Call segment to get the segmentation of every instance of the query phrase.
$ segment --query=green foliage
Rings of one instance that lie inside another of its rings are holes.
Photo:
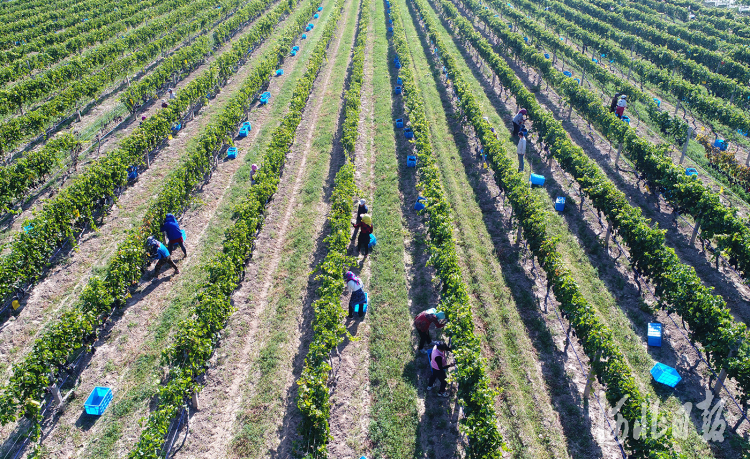
[[[166,384],[159,389],[159,406],[150,414],[136,447],[129,453],[128,458],[158,458],[171,420],[192,394],[201,388],[196,379],[207,369],[207,363],[220,339],[221,333],[233,311],[230,299],[243,277],[245,264],[253,249],[253,242],[261,226],[266,206],[277,189],[287,154],[293,142],[316,77],[326,57],[327,46],[336,28],[344,0],[338,0],[334,11],[309,59],[306,71],[294,89],[289,111],[273,134],[247,197],[235,209],[236,223],[226,231],[223,252],[205,265],[210,277],[200,288],[193,301],[192,312],[179,326],[172,343],[162,354],[163,363],[170,367]],[[296,36],[318,6],[307,0],[297,21],[289,26],[282,34],[278,45],[267,53],[266,80],[275,69],[279,55],[284,55]],[[316,318],[316,338],[326,328],[321,325],[324,314]],[[341,332],[337,329],[326,335],[330,341],[337,341]],[[234,100],[239,104],[248,97],[242,90]],[[315,388],[327,393],[327,386]],[[310,353],[314,352],[312,343]]]
[[[701,282],[694,269],[682,263],[673,250],[664,245],[664,230],[652,228],[639,209],[630,206],[625,195],[612,184],[580,148],[559,141],[566,138],[566,133],[552,117],[540,107],[535,98],[520,83],[511,88],[519,103],[527,109],[532,117],[536,115],[535,126],[543,133],[542,138],[563,168],[574,176],[599,212],[603,213],[630,250],[630,260],[635,270],[653,282],[661,307],[679,313],[690,326],[690,337],[703,344],[710,362],[735,378],[743,392],[743,401],[750,397],[750,362],[746,357],[750,352],[750,335],[745,324],[735,322],[724,301]],[[736,215],[736,210],[724,206],[716,195],[701,183],[686,176],[663,150],[650,144],[638,136],[635,130],[619,120],[604,107],[595,95],[555,70],[551,63],[519,36],[481,10],[480,17],[527,64],[538,69],[549,83],[568,99],[573,106],[608,138],[622,142],[628,155],[652,187],[662,190],[666,199],[699,220],[704,238],[717,236],[720,249],[726,250],[745,274],[750,273],[750,231]],[[502,8],[500,0],[491,0],[492,4]]]
[[[41,134],[53,123],[71,114],[78,108],[81,101],[94,99],[103,93],[105,89],[129,72],[138,69],[151,62],[162,53],[184,40],[186,35],[207,30],[223,15],[222,10],[212,7],[216,0],[202,0],[195,2],[179,0],[184,6],[176,10],[166,17],[155,21],[122,39],[112,41],[113,49],[108,45],[100,48],[97,54],[71,64],[57,68],[49,78],[29,80],[33,83],[24,83],[10,88],[5,96],[8,102],[19,108],[30,98],[36,98],[38,91],[45,95],[49,93],[51,85],[63,84],[64,89],[34,110],[0,123],[0,153],[8,152],[30,137]],[[96,59],[105,61],[109,64],[106,71],[93,72]],[[134,43],[140,43],[140,49],[123,57],[117,58]],[[34,82],[39,80],[42,85],[38,88],[33,87]],[[241,0],[231,0],[234,8]],[[49,79],[55,83],[42,84]],[[164,30],[171,31],[164,35]],[[70,73],[65,75],[57,73]]]
[[[466,122],[471,125],[481,141],[498,185],[505,193],[521,226],[529,248],[539,261],[540,266],[545,270],[550,287],[560,305],[561,310],[568,319],[590,361],[594,362],[598,352],[602,357],[592,366],[599,380],[607,387],[607,398],[613,406],[625,396],[630,396],[621,409],[622,414],[632,425],[641,418],[641,402],[645,401],[637,387],[623,355],[614,343],[611,330],[599,320],[594,311],[583,296],[574,278],[566,268],[557,249],[557,240],[550,235],[544,214],[550,212],[541,199],[532,193],[524,175],[515,171],[509,153],[505,151],[490,129],[475,98],[440,37],[434,30],[431,19],[424,14],[430,38],[435,44],[452,81]],[[536,126],[545,121],[540,131],[542,136],[552,137],[552,129],[556,131],[554,148],[574,149],[561,125],[549,112],[543,111],[507,64],[493,51],[491,46],[457,10],[448,0],[441,0],[442,12],[455,26],[460,37],[469,41],[500,79],[501,83],[518,97],[534,101],[532,106],[527,100],[523,102]],[[634,457],[660,458],[677,457],[670,434],[660,439],[628,437],[623,441]],[[473,11],[483,11],[476,0],[467,0],[466,4]],[[418,6],[425,0],[416,0]]]
[[[328,250],[326,256],[316,269],[319,273],[315,279],[322,282],[317,291],[319,298],[312,304],[316,315],[313,324],[314,335],[310,344],[303,371],[297,383],[299,387],[297,405],[304,419],[300,431],[309,446],[304,452],[310,458],[327,458],[327,444],[330,440],[330,395],[328,384],[331,368],[329,362],[330,353],[340,344],[347,332],[343,322],[343,311],[341,307],[341,296],[344,286],[343,275],[355,261],[346,254],[351,232],[351,218],[353,207],[353,199],[357,191],[354,179],[355,168],[352,162],[360,114],[362,80],[364,76],[364,56],[369,18],[369,0],[363,0],[360,6],[360,18],[353,52],[352,71],[349,88],[345,94],[342,144],[346,155],[346,162],[335,175],[334,188],[330,199],[331,209],[328,220],[332,232],[324,240]]]
[[[467,455],[473,458],[501,458],[505,445],[497,426],[497,418],[494,408],[494,401],[498,394],[490,386],[485,360],[482,356],[479,338],[475,334],[472,314],[466,285],[463,280],[456,250],[456,241],[453,235],[453,223],[450,206],[440,183],[440,173],[432,152],[428,123],[421,94],[415,83],[411,67],[410,50],[402,27],[398,5],[392,4],[390,16],[393,20],[392,46],[403,65],[399,74],[403,81],[403,96],[410,125],[415,133],[413,141],[418,157],[418,186],[421,195],[427,199],[427,205],[423,212],[427,215],[428,247],[431,255],[429,262],[436,270],[436,277],[441,281],[441,297],[439,309],[446,313],[449,322],[444,331],[451,337],[457,369],[453,376],[459,387],[458,398],[464,409],[465,417],[460,421],[462,430],[468,437]]]
[[[75,149],[80,148],[80,144],[74,136],[66,133],[46,143],[44,147],[30,152],[9,165],[0,167],[0,211],[6,212],[10,211],[13,204],[26,195],[30,189],[39,184],[43,178],[54,171],[60,164],[67,154]]]
[[[124,241],[120,244],[103,277],[93,276],[85,287],[78,303],[45,331],[22,362],[14,366],[13,375],[0,396],[0,423],[5,424],[14,420],[28,408],[27,400],[36,403],[44,397],[44,390],[55,378],[59,370],[75,352],[94,341],[97,333],[113,310],[130,296],[130,289],[138,282],[147,264],[145,241],[148,236],[160,233],[159,228],[167,213],[179,213],[189,204],[191,195],[208,176],[215,162],[215,157],[225,143],[230,141],[257,95],[265,86],[299,30],[305,25],[308,15],[301,15],[279,35],[278,42],[260,58],[234,97],[198,137],[197,146],[167,178],[155,200],[148,208],[139,227],[128,232]],[[271,155],[256,174],[256,184],[253,188],[253,199],[236,210],[239,216],[248,215],[241,226],[235,226],[229,233],[243,233],[228,238],[223,257],[208,267],[215,285],[210,288],[226,291],[240,276],[236,273],[231,275],[223,273],[224,264],[230,262],[245,265],[241,250],[249,250],[241,240],[245,231],[255,235],[254,226],[262,208],[273,193],[283,158]],[[204,87],[199,78],[190,83],[200,85],[189,92],[190,85],[181,91],[176,103],[160,113],[185,104],[189,94],[201,98],[209,88]],[[275,17],[277,21],[297,3],[292,0],[278,6],[268,17]],[[293,138],[293,132],[283,125],[275,138]],[[146,121],[157,120],[147,127],[157,130],[159,126],[154,124],[165,122],[157,115]],[[213,79],[218,72],[212,67],[203,78]],[[280,148],[286,144],[275,139],[271,147]],[[113,174],[105,169],[95,169],[90,173]],[[35,234],[46,227],[39,225],[27,234]],[[200,326],[194,329],[208,333],[213,329]],[[306,8],[311,15],[314,8],[308,0]],[[165,123],[166,130],[157,131],[165,137],[170,123]],[[124,175],[124,166],[128,163],[123,162],[121,168],[114,171]],[[246,51],[249,44],[240,40]],[[271,35],[269,30],[261,39]],[[133,136],[139,137],[140,128]],[[295,100],[299,104],[300,95]]]
[[[750,396],[750,363],[746,356],[750,354],[750,337],[746,326],[733,320],[724,300],[702,284],[694,269],[682,263],[673,250],[664,244],[664,230],[652,228],[639,209],[630,205],[626,196],[609,181],[582,149],[571,142],[561,124],[538,104],[533,94],[529,92],[488,45],[477,48],[501,81],[515,96],[519,104],[527,109],[549,150],[563,168],[575,178],[596,209],[604,215],[629,249],[631,265],[654,284],[661,308],[679,313],[690,327],[690,338],[702,344],[712,365],[726,369],[728,374],[736,380],[744,393],[743,400]],[[666,198],[684,202],[695,198],[694,211],[701,219],[701,225],[708,234],[716,234],[720,225],[725,229],[740,223],[732,218],[734,212],[721,206],[717,197],[697,181],[685,179],[685,175],[658,149],[638,138],[634,130],[617,119],[602,106],[595,96],[555,70],[551,63],[514,33],[508,31],[504,23],[494,20],[477,7],[478,15],[504,43],[529,65],[538,69],[552,86],[566,96],[573,106],[578,108],[583,116],[599,127],[605,135],[621,137],[638,169],[658,185],[668,187]],[[730,250],[733,255],[747,252],[749,244],[745,242],[746,227],[720,238],[720,244]],[[710,218],[722,212],[724,220],[715,221]],[[473,0],[467,0],[467,4],[477,5]]]

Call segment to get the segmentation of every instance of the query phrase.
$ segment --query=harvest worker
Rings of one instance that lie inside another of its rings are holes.
[[[168,264],[175,269],[175,274],[179,274],[179,270],[176,264],[171,260],[170,253],[166,247],[152,236],[147,237],[147,245],[150,256],[150,260],[158,260],[154,270],[154,277],[157,277],[161,268],[164,264]]]
[[[523,107],[514,117],[512,121],[513,123],[513,136],[517,136],[520,130],[521,130],[521,126],[525,120],[525,115],[527,115],[527,110]]]
[[[419,335],[420,339],[418,349],[420,351],[424,354],[428,353],[427,349],[424,349],[424,345],[430,343],[431,339],[429,331],[432,324],[439,329],[444,327],[447,323],[445,313],[434,308],[430,308],[430,309],[423,311],[416,316],[413,323]]]
[[[360,223],[353,224],[355,231],[359,229],[358,247],[357,248],[359,255],[363,252],[366,258],[369,254],[369,248],[370,236],[373,232],[373,228],[371,216],[368,214],[362,214]]]
[[[169,88],[168,90],[169,96],[169,100],[177,98],[172,88]]]
[[[440,386],[438,394],[439,397],[448,397],[446,390],[446,369],[456,365],[454,364],[456,363],[446,364],[446,352],[451,351],[450,347],[446,343],[441,343],[433,347],[430,362],[432,370],[431,376],[429,380],[427,390],[432,390],[435,386],[436,380],[440,380]]]
[[[524,171],[524,158],[526,150],[526,139],[523,132],[519,132],[518,134],[520,138],[517,145],[517,151],[519,164],[518,169],[519,173]]]
[[[617,106],[615,110],[615,113],[618,118],[620,118],[623,116],[625,108],[627,107],[627,96],[625,95],[621,95],[619,101],[617,102]]]
[[[366,199],[360,199],[357,211],[356,224],[360,223],[363,215],[368,214],[369,210],[366,204]],[[351,239],[353,241],[356,237],[359,229],[356,226]]]
[[[167,248],[170,252],[175,250],[179,245],[186,257],[186,249],[184,245],[183,234],[179,224],[173,214],[169,213],[166,216],[165,221],[161,226],[160,231],[165,233],[165,238],[168,242]]]
[[[611,101],[610,108],[610,112],[613,113],[614,113],[618,102],[621,95],[621,93],[617,92],[614,96]]]
[[[366,300],[366,296],[363,287],[362,282],[353,272],[349,271],[344,274],[344,280],[346,283],[346,288],[352,292],[349,303],[347,319],[353,318],[354,305],[360,304],[364,304]],[[359,317],[364,316],[364,310],[359,310]]]

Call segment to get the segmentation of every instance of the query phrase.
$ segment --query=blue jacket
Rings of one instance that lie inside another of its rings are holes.
[[[167,233],[167,237],[170,241],[182,238],[182,233],[179,224],[173,214],[169,213],[171,214],[167,214],[164,224],[161,227],[161,231]]]
[[[152,261],[154,259],[161,259],[166,258],[170,256],[170,252],[168,250],[166,246],[164,246],[161,242],[157,243],[159,244],[156,254],[151,257]]]

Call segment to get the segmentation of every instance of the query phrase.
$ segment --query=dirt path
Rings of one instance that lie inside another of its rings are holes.
[[[742,277],[723,260],[716,264],[713,260],[714,254],[705,250],[699,239],[692,247],[689,243],[693,231],[694,219],[688,215],[688,221],[682,218],[678,219],[672,214],[668,203],[661,195],[657,200],[646,188],[646,184],[638,180],[631,164],[621,157],[622,164],[616,168],[611,164],[614,154],[610,153],[593,157],[613,182],[630,197],[632,203],[642,208],[646,216],[656,221],[661,228],[668,228],[667,241],[677,252],[683,261],[695,267],[703,282],[712,287],[728,302],[736,317],[746,323],[750,323],[750,287],[743,281]],[[593,143],[598,149],[616,150],[580,116],[574,116],[571,121],[578,131],[582,141]],[[630,110],[631,123],[640,137],[656,145],[665,143],[664,139]],[[748,204],[730,193],[720,194],[720,200],[726,205],[737,209],[741,218],[747,217],[748,211]],[[699,177],[707,188],[718,194],[723,186],[710,176],[701,173]],[[682,152],[673,147],[668,150],[676,165]],[[668,102],[662,101],[662,109],[673,113],[674,109]],[[532,82],[537,75],[532,69],[524,69]],[[559,104],[561,99],[556,93],[552,98]],[[555,68],[562,70],[562,62],[558,60]],[[590,88],[596,93],[601,93],[599,86]],[[686,157],[688,161],[684,166],[695,165]],[[632,78],[628,81],[635,85],[639,84]],[[559,116],[564,117],[565,111]]]
[[[126,190],[99,227],[99,232],[86,232],[79,242],[79,249],[71,254],[66,260],[52,267],[43,281],[33,289],[17,316],[6,322],[0,330],[0,359],[7,378],[8,365],[18,360],[38,334],[50,320],[54,320],[75,301],[91,275],[102,269],[107,263],[126,231],[137,224],[150,199],[154,199],[164,179],[172,169],[178,166],[182,153],[196,135],[231,97],[233,88],[237,88],[253,66],[251,61],[262,54],[268,46],[267,42],[252,53],[247,62],[208,106],[203,108],[198,116],[185,127],[152,162],[149,170],[141,175],[137,183]],[[283,27],[284,21],[277,27]]]
[[[623,161],[617,166],[612,164],[617,151],[608,141],[592,130],[588,122],[576,114],[569,123],[574,140],[586,149],[589,144],[597,153],[590,155],[598,164],[612,182],[629,197],[631,204],[641,208],[645,216],[656,222],[660,228],[668,229],[666,236],[666,243],[675,250],[683,262],[694,267],[704,284],[714,288],[716,293],[720,295],[726,300],[736,319],[750,324],[750,287],[744,283],[740,275],[723,261],[717,265],[713,260],[713,254],[704,249],[702,243],[698,240],[691,246],[690,241],[693,229],[692,223],[675,216],[666,200],[662,197],[655,198],[648,190],[645,183],[637,179],[631,165]],[[567,115],[567,108],[563,109],[562,99],[551,87],[546,91],[550,106],[557,106],[557,114],[562,120]],[[654,144],[660,144],[664,141],[650,131],[646,125],[638,121],[638,132],[640,136]],[[524,73],[529,81],[536,81],[538,74],[531,69],[524,67],[514,67],[518,74]],[[718,192],[719,185],[713,182],[708,186]],[[725,204],[730,205],[726,195],[719,197]]]
[[[696,370],[700,365],[697,355],[668,317],[660,311],[653,313],[641,300],[640,287],[627,266],[617,262],[620,255],[614,252],[609,255],[598,240],[606,229],[600,226],[596,212],[586,207],[583,215],[575,215],[573,210],[564,213],[566,227],[570,227],[570,233],[587,249],[582,253],[570,252],[570,242],[560,246],[560,250],[566,251],[566,256],[575,260],[571,268],[583,266],[589,263],[597,267],[595,275],[603,280],[608,290],[613,292],[617,301],[613,308],[602,301],[597,302],[599,311],[603,319],[608,322],[629,360],[641,390],[663,396],[663,408],[671,410],[677,405],[687,402],[698,403],[704,399],[705,388],[710,379],[705,376],[706,370]],[[567,195],[574,210],[579,199],[573,189],[567,186],[574,181],[556,166],[550,167],[539,157],[535,148],[530,156],[535,159],[533,169],[551,179],[545,186],[550,202],[555,196]],[[657,360],[678,368],[684,380],[680,390],[671,394],[667,394],[645,381],[649,367]],[[694,455],[708,455],[712,453],[717,457],[733,457],[736,453],[734,442],[712,443],[709,448],[697,438],[694,430],[690,437],[680,442],[685,450]],[[645,353],[645,322],[659,321],[664,324],[667,340],[661,349],[649,348]],[[564,122],[574,140],[593,156],[606,155],[605,151],[597,151],[573,123]],[[558,100],[558,96],[542,90],[537,97],[559,119],[567,116],[567,109],[553,102]],[[536,75],[514,66],[518,75],[528,87],[536,79]],[[543,276],[539,276],[536,290],[539,297],[544,298],[545,286]],[[732,426],[737,417],[731,413],[725,412],[728,424]],[[693,423],[698,430],[702,424],[699,418],[693,417]],[[506,98],[504,103],[515,107],[513,98]],[[533,273],[533,267],[529,260],[525,264],[526,269]],[[652,298],[644,289],[644,299],[652,302]],[[583,354],[575,341],[573,345],[581,356]],[[500,87],[492,89],[500,96]],[[548,325],[558,327],[553,319]],[[492,83],[484,83],[490,88]]]
[[[137,129],[141,116],[152,117],[161,107],[161,102],[158,98],[128,121],[126,109],[123,118],[125,122],[110,135],[102,140],[100,148],[96,148],[78,158],[79,163],[76,172],[70,172],[69,167],[69,159],[64,160],[61,173],[56,174],[32,192],[32,196],[26,198],[23,206],[24,210],[16,216],[4,218],[1,226],[0,237],[0,242],[7,240],[14,234],[20,230],[24,220],[31,217],[34,210],[38,209],[62,187],[78,174],[85,171],[90,163],[119,146],[119,141],[131,134]],[[73,123],[70,129],[82,133],[103,119],[112,118],[119,108],[124,108],[117,95],[113,93],[83,115],[80,123]],[[235,36],[205,59],[203,63],[174,85],[175,93],[186,86],[197,77],[215,61],[217,57],[227,50],[241,37],[242,33],[254,25],[264,14],[242,27]],[[170,55],[189,44],[182,43],[171,51]],[[86,146],[86,150],[97,143],[93,139],[90,144]],[[211,33],[216,28],[206,31],[206,35]],[[147,169],[142,174],[149,174]],[[269,5],[269,9],[276,5]],[[147,73],[140,78],[147,77]]]
[[[295,250],[289,245],[294,243],[290,236],[301,223],[300,212],[311,211],[315,216],[313,221],[305,220],[305,239],[320,241],[328,203],[318,199],[311,201],[306,209],[301,205],[306,199],[311,170],[325,174],[328,159],[312,149],[316,127],[325,103],[330,101],[331,92],[336,87],[328,88],[333,75],[334,59],[330,58],[316,82],[287,162],[278,191],[267,211],[266,222],[258,238],[254,255],[246,271],[246,280],[234,297],[237,310],[226,329],[226,335],[216,353],[216,358],[206,376],[206,385],[201,394],[201,409],[191,415],[190,434],[183,448],[175,457],[228,457],[244,420],[242,413],[250,401],[248,391],[252,392],[257,360],[268,344],[268,334],[276,331],[267,328],[278,309],[278,295],[293,295],[291,318],[292,329],[285,329],[289,342],[280,344],[286,351],[282,360],[289,358],[297,363],[282,371],[288,375],[276,375],[274,391],[286,395],[294,381],[291,367],[297,367],[303,356],[290,350],[300,348],[302,339],[301,323],[309,323],[310,317],[299,317],[298,291],[279,292],[278,285],[289,273],[285,271],[290,260],[284,254],[294,251],[294,263],[308,272],[312,265],[304,250]],[[260,456],[268,453],[267,446],[271,449],[288,435],[294,435],[294,430],[287,432],[285,421],[281,439],[268,440],[269,429],[255,439]],[[329,56],[337,56],[341,43],[341,34],[337,33],[329,48]],[[294,406],[296,401],[291,395],[286,402],[277,399],[276,408]],[[302,304],[308,306],[312,299],[304,291],[306,285],[302,285]],[[282,419],[278,416],[267,422],[278,427]],[[330,2],[323,7],[328,11],[334,6]],[[303,307],[306,316],[310,316],[308,308]],[[343,28],[345,22],[340,22],[339,28]],[[318,28],[324,27],[321,21]]]
[[[125,394],[131,383],[127,377],[131,375],[130,369],[138,364],[151,350],[149,346],[156,325],[171,301],[175,300],[176,290],[185,289],[192,279],[172,275],[170,270],[164,270],[158,279],[143,283],[128,302],[123,315],[110,327],[97,344],[97,350],[80,376],[81,383],[76,390],[82,394],[88,394],[96,385],[109,387],[117,394]],[[256,157],[256,153],[252,148],[262,127],[273,120],[268,117],[270,107],[261,108],[255,106],[249,117],[254,126],[249,136],[234,142],[240,153],[235,161],[222,161],[209,182],[198,195],[201,205],[189,211],[180,218],[181,226],[188,235],[188,257],[183,257],[178,251],[176,256],[182,272],[196,270],[199,263],[211,255],[206,253],[206,232],[221,206],[239,168]],[[55,417],[51,430],[44,433],[52,438],[65,439],[56,429],[68,425],[82,426],[85,430],[76,437],[77,444],[66,444],[67,450],[90,451],[89,442],[100,437],[102,433],[107,431],[108,424],[98,422],[90,428],[87,424],[93,420],[79,417],[83,398],[67,406],[64,414]],[[144,406],[136,413],[131,413],[130,422],[123,422],[123,437],[130,438],[138,436],[140,429],[136,421],[143,414]],[[272,79],[268,90],[277,94],[282,80]],[[124,453],[133,443],[122,440],[117,449]],[[289,66],[298,59],[291,58],[285,62]],[[53,449],[52,445],[45,444],[49,449]],[[101,451],[101,447],[97,445],[97,452]],[[228,87],[228,92],[236,88]]]
[[[358,458],[367,453],[371,393],[369,385],[370,376],[367,363],[369,354],[370,327],[369,320],[356,320],[347,320],[347,329],[359,341],[346,340],[338,346],[334,359],[331,399],[330,426],[332,439],[329,445],[329,458]],[[373,67],[372,57],[374,37],[373,27],[374,19],[371,11],[367,31],[368,35],[365,47],[364,76],[362,86],[360,115],[358,132],[359,136],[355,145],[354,160],[356,169],[355,182],[361,194],[360,198],[366,199],[371,209],[379,204],[373,201],[375,188],[374,175],[374,108]],[[366,287],[371,285],[371,257],[363,260],[361,268],[358,266],[351,268],[363,281]],[[345,294],[342,298],[342,308],[347,309],[349,297]],[[350,250],[351,255],[355,254],[354,250]],[[336,147],[340,149],[340,142]]]
[[[405,204],[404,215],[408,232],[405,236],[404,262],[407,269],[411,318],[429,308],[438,307],[440,299],[439,291],[433,281],[436,272],[428,263],[430,255],[427,245],[427,229],[425,217],[414,211],[413,206],[419,196],[417,177],[413,169],[407,168],[405,160],[407,154],[415,154],[413,145],[402,134],[397,136],[399,152],[400,185]],[[462,413],[456,398],[456,384],[449,384],[446,390],[450,396],[444,399],[437,396],[438,390],[427,391],[431,371],[427,357],[416,351],[412,365],[415,371],[419,422],[418,441],[419,449],[430,457],[445,459],[460,457],[465,446],[464,439],[458,432],[458,422]],[[447,146],[439,140],[441,127],[437,119],[442,116],[442,111],[432,112],[429,100],[430,95],[426,90],[431,84],[428,74],[418,63],[426,57],[419,39],[420,34],[415,28],[406,2],[399,2],[406,37],[409,42],[414,75],[425,75],[424,79],[417,76],[417,85],[421,87],[421,93],[426,102],[425,109],[430,126],[431,141],[435,154]],[[447,340],[438,329],[431,332],[434,339]],[[458,225],[455,202],[451,202],[454,224]],[[397,102],[397,112],[405,113],[400,97]]]

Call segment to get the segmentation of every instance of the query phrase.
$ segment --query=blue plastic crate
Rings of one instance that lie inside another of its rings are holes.
[[[313,17],[315,18],[313,19],[317,19],[319,18],[319,14],[315,13]]]
[[[627,123],[628,125],[630,124],[630,120],[628,116],[624,116],[624,114],[621,118],[622,121]]]
[[[535,174],[531,173],[533,174],[530,174],[530,181],[531,185],[543,186],[545,182],[545,177],[541,175]]]
[[[267,103],[271,96],[270,92],[266,91],[261,95],[259,100],[260,100],[261,105],[263,105]]]
[[[426,198],[419,196],[414,206],[414,210],[418,210],[417,211],[421,210],[425,208],[425,206],[424,202],[426,202]]]
[[[565,207],[566,199],[565,197],[557,197],[555,203],[555,210],[559,212],[560,212],[564,211]]]
[[[566,70],[567,71],[563,71],[563,74],[568,77],[572,77],[572,73],[571,72]]]
[[[405,138],[409,139],[414,138],[414,134],[412,129],[410,127],[406,127],[405,126],[404,131]]]
[[[371,232],[369,239],[368,247],[371,251],[377,244],[377,238]]]
[[[544,53],[544,57],[547,59],[550,59],[550,55],[548,53]]]
[[[241,128],[245,129],[249,131],[251,130],[251,123],[248,121],[244,121],[241,127]]]
[[[685,172],[686,176],[698,176],[698,173],[696,169],[691,167],[690,168],[686,168]]]
[[[276,74],[277,78],[279,76],[282,76],[284,74],[284,70],[282,69],[277,69],[275,74]]]
[[[402,87],[400,86],[395,86],[395,88],[394,90],[396,95],[398,95],[402,93]]]
[[[397,78],[397,85],[402,85],[403,83],[402,78],[398,77],[400,78]]]
[[[410,156],[412,155],[408,156],[407,157],[407,161],[406,163],[407,167],[416,167],[417,160],[416,156]]]
[[[666,385],[673,388],[677,385],[682,378],[675,369],[664,364],[660,363],[656,363],[650,372],[654,379],[658,382]]]
[[[297,52],[297,51],[292,50],[290,53],[290,56],[296,56]]]
[[[301,37],[301,39],[306,39],[307,37],[307,35],[306,34],[302,34]]]
[[[293,46],[292,49],[294,51],[299,51],[300,47],[299,49],[299,46]]]
[[[404,127],[404,123],[403,119],[396,119],[396,127],[398,128],[402,128]]]
[[[320,11],[319,12],[323,10],[323,8],[322,7],[318,7],[318,10],[316,11]]]
[[[648,328],[647,337],[649,346],[661,347],[662,343],[662,323],[648,323]]]
[[[85,402],[85,410],[87,414],[94,415],[102,415],[111,401],[113,396],[111,388],[97,386],[93,390]]]
[[[236,159],[237,153],[237,148],[235,147],[229,147],[227,151],[227,158],[230,159]]]

